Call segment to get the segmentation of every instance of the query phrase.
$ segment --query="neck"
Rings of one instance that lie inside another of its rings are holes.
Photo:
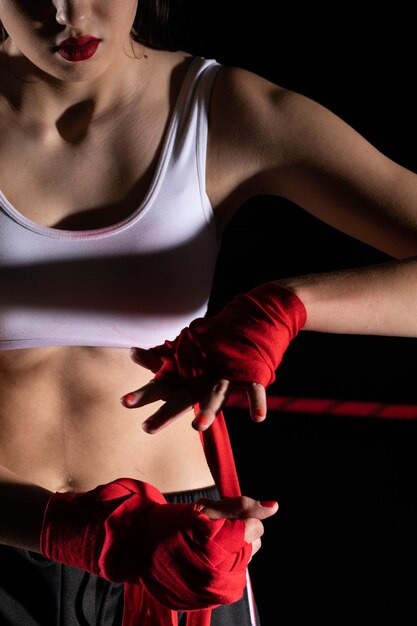
[[[0,94],[4,96],[7,104],[21,120],[27,122],[42,135],[54,134],[64,127],[69,127],[75,123],[78,127],[83,122],[89,125],[109,119],[134,99],[138,98],[145,87],[149,78],[152,55],[144,54],[143,49],[135,49],[132,45],[132,54],[121,53],[103,73],[92,80],[73,82],[60,80],[43,72],[32,65],[28,67],[28,61],[15,49],[8,38],[3,46],[1,72],[7,80],[1,81]]]

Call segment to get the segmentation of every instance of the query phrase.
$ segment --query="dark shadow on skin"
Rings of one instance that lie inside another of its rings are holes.
[[[81,144],[87,137],[94,114],[94,105],[92,101],[86,100],[69,107],[59,118],[56,123],[56,127],[59,134],[65,142],[74,145]]]
[[[153,179],[156,164],[152,163],[145,171],[141,177],[132,187],[125,197],[119,202],[91,208],[82,209],[75,213],[65,217],[54,224],[53,228],[71,231],[94,230],[109,227],[128,218],[141,206]],[[134,211],[131,208],[136,207]]]
[[[86,230],[106,227],[117,223],[131,215],[142,203],[152,182],[164,143],[166,139],[166,134],[186,73],[191,62],[191,58],[186,58],[171,71],[169,96],[170,100],[170,113],[161,134],[161,138],[153,159],[141,176],[120,201],[103,206],[83,208],[69,216],[52,225],[53,227],[68,230]],[[68,108],[56,122],[57,131],[65,141],[74,145],[82,142],[88,132],[94,112],[93,102],[86,100]],[[18,109],[20,105],[16,100],[13,94],[8,93],[7,84],[10,84],[10,75],[2,63],[0,67],[0,79],[4,75],[5,80],[0,80],[0,95],[9,100],[11,106]],[[19,75],[19,65],[24,63],[23,57],[12,60],[14,69]],[[123,170],[119,174],[123,178]],[[138,63],[144,61],[139,59]]]
[[[21,107],[21,101],[18,93],[13,90],[12,81],[12,76],[14,76],[17,82],[25,82],[24,75],[29,65],[35,78],[31,78],[29,82],[37,82],[36,75],[41,80],[49,81],[54,80],[54,78],[33,64],[23,56],[17,56],[6,60],[6,56],[0,46],[1,73],[4,79],[8,78],[8,80],[0,80],[0,96],[4,97],[14,109],[19,110]],[[187,57],[172,69],[170,80],[169,91],[170,107],[173,108],[180,90],[182,82],[192,57]],[[55,24],[58,28],[38,30],[39,35],[52,41],[57,40],[61,32],[65,32],[65,28]],[[125,52],[130,57],[134,57],[134,52],[130,47]],[[137,63],[146,63],[145,59],[141,57],[137,59]],[[86,106],[88,100],[79,104]],[[58,85],[61,81],[56,79]],[[133,45],[137,42],[132,41]],[[136,44],[140,47],[141,44]]]
[[[83,208],[78,211],[54,224],[53,227],[73,231],[94,229],[106,227],[119,222],[131,215],[142,203],[152,182],[163,145],[165,141],[167,129],[187,70],[191,59],[187,58],[173,69],[171,77],[170,100],[171,114],[167,120],[155,155],[151,162],[141,176],[120,201],[103,206],[97,206],[93,208]],[[85,101],[77,104],[67,110],[56,123],[61,135],[67,134],[64,138],[69,141],[70,135],[72,143],[80,143],[87,132],[93,113],[92,102]],[[70,123],[63,118],[70,118],[73,125],[70,132],[65,127]],[[0,94],[4,86],[4,82],[0,80]],[[86,116],[90,119],[87,123]],[[122,170],[119,175],[123,176]]]
[[[146,254],[119,255],[89,259],[83,258],[64,261],[5,266],[0,268],[0,310],[12,310],[16,307],[51,310],[86,311],[106,313],[114,312],[131,316],[139,313],[173,315],[195,311],[207,300],[208,289],[201,276],[205,274],[208,255],[207,247],[207,232],[201,231],[182,245],[158,253]]]
[[[69,107],[57,121],[56,127],[60,136],[68,143],[75,145],[81,143],[86,137],[88,133],[90,125],[94,115],[94,105],[92,101],[86,100]],[[147,172],[154,169],[165,138],[167,129],[188,67],[190,59],[186,59],[172,70],[169,89],[170,112],[161,136],[161,140],[156,151],[156,156]],[[134,49],[126,51],[129,56],[134,56]],[[144,59],[140,58],[138,62],[145,63]],[[109,114],[104,117],[110,117]]]
[[[16,57],[10,62],[6,63],[5,56],[0,49],[1,70],[3,74],[8,75],[8,80],[0,80],[0,95],[6,97],[14,108],[18,110],[22,106],[17,94],[12,91],[11,78],[12,74],[18,80],[31,83],[37,81],[37,75],[40,80],[45,79],[51,80],[51,77],[32,64],[32,73],[34,78],[27,80],[23,78],[28,65],[28,61],[22,57]],[[60,33],[64,32],[66,28],[56,22],[56,7],[51,3],[44,0],[40,0],[36,2],[25,3],[25,12],[31,22],[35,22],[41,25],[36,28],[37,34],[46,40],[56,40]]]

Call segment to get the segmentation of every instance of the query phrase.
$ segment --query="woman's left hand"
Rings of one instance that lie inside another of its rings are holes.
[[[266,387],[275,380],[275,372],[289,344],[306,321],[306,309],[295,293],[275,283],[264,283],[247,293],[238,295],[215,316],[195,319],[189,326],[183,329],[176,339],[150,349],[132,348],[131,355],[134,361],[155,373],[154,379],[142,388],[123,396],[122,403],[129,408],[136,408],[162,399],[166,403],[143,423],[144,430],[149,433],[155,433],[195,405],[199,404],[199,411],[192,423],[193,427],[200,431],[207,429],[224,406],[229,394],[234,391],[247,393],[252,420],[259,422],[266,418]]]
[[[154,434],[171,423],[184,413],[190,411],[195,403],[199,403],[199,410],[192,422],[192,426],[199,431],[203,431],[210,427],[218,414],[224,406],[231,392],[247,393],[250,414],[252,419],[257,422],[261,422],[266,418],[267,410],[266,394],[265,387],[259,383],[237,383],[224,379],[219,379],[215,383],[200,391],[201,397],[194,403],[190,391],[183,387],[156,378],[137,390],[126,394],[122,399],[122,404],[127,408],[138,408],[162,399],[166,403],[141,424],[143,428],[148,434]],[[156,361],[154,353],[150,350],[145,350],[138,348],[131,348],[131,357],[134,362],[155,372]]]

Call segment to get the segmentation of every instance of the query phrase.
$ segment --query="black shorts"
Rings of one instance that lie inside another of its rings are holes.
[[[53,562],[38,554],[31,552],[6,546],[0,546],[0,626],[121,626],[123,611],[123,584],[114,584],[78,569]],[[256,610],[249,598],[252,592],[247,592],[240,601],[213,609],[211,626],[259,626],[259,618]],[[169,502],[192,502],[202,497],[219,498],[216,488],[165,495]],[[179,614],[179,625],[186,625],[186,614]]]

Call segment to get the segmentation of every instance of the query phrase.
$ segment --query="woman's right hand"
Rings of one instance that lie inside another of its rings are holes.
[[[159,603],[172,610],[186,611],[213,607],[234,602],[242,597],[246,583],[246,566],[259,547],[263,529],[262,520],[276,512],[278,505],[263,506],[257,501],[244,497],[222,499],[218,501],[201,500],[197,503],[183,504],[168,503],[159,490],[147,483],[128,478],[121,478],[84,493],[57,493],[52,495],[46,507],[40,541],[42,555],[51,559],[92,573],[113,582],[141,583]]]
[[[148,567],[141,578],[148,591],[162,604],[174,610],[191,610],[209,608],[238,601],[242,596],[247,583],[247,566],[252,557],[261,547],[261,537],[264,531],[262,520],[276,513],[279,505],[275,502],[261,503],[248,497],[235,497],[216,500],[202,498],[197,502],[186,506],[180,520],[171,522],[172,532],[166,533],[160,532],[167,522],[168,508],[176,505],[159,506],[151,512],[150,525],[158,537],[158,542],[154,545]]]
[[[261,538],[264,532],[264,527],[261,520],[268,518],[277,513],[279,507],[277,501],[263,501],[255,500],[249,497],[244,496],[240,497],[228,498],[217,500],[211,500],[206,498],[202,498],[196,503],[203,507],[201,511],[211,519],[219,519],[223,518],[232,519],[245,519],[245,533],[244,538],[246,542],[252,544],[252,556],[261,548]]]

